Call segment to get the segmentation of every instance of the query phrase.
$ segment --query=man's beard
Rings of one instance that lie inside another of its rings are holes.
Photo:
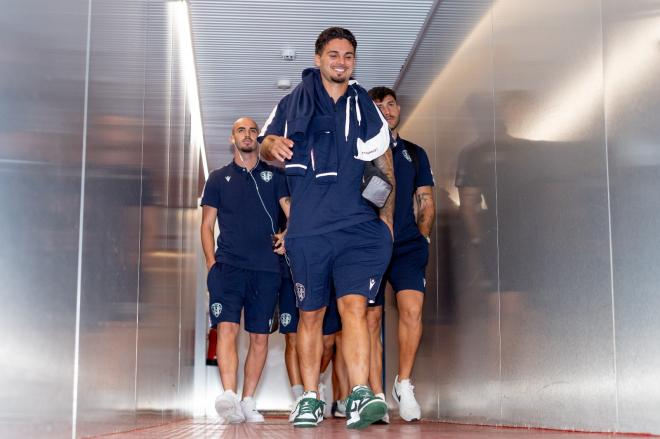
[[[241,146],[237,146],[238,150],[241,152],[246,153],[250,153],[255,151],[256,149],[256,145],[252,146],[247,146],[249,147]]]

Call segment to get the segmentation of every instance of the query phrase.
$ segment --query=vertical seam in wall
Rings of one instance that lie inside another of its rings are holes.
[[[495,206],[496,232],[496,253],[497,275],[498,313],[498,330],[499,354],[498,359],[499,363],[498,367],[499,379],[499,419],[500,425],[503,421],[502,364],[502,331],[501,308],[501,290],[500,267],[500,247],[499,224],[498,187],[497,157],[496,134],[496,114],[495,91],[495,74],[494,41],[495,36],[494,27],[494,1],[490,9],[491,28],[490,49],[491,54],[492,104],[493,118],[492,118],[494,162]]]
[[[606,41],[604,25],[604,14],[603,1],[601,0],[600,20],[601,28],[601,45],[602,55],[601,59],[602,77],[602,96],[603,112],[604,134],[604,152],[605,158],[606,180],[608,218],[610,286],[612,317],[612,343],[614,384],[615,400],[615,419],[614,432],[619,431],[619,403],[618,384],[617,361],[616,338],[615,300],[614,283],[612,221],[610,178],[609,166],[608,117],[606,77],[606,53],[605,49]]]
[[[147,46],[147,39],[149,19],[149,2],[146,2],[144,7],[146,8],[145,28],[143,38],[143,85],[142,108],[141,144],[140,179],[140,206],[138,226],[138,249],[137,272],[136,308],[135,349],[134,378],[134,407],[137,418],[138,406],[138,388],[139,328],[141,277],[142,236],[143,218],[143,211],[144,207],[143,203],[144,153],[145,110],[146,92],[147,83],[146,82],[146,63],[148,47]]]
[[[91,22],[92,0],[88,0],[88,7],[86,45],[84,97],[81,172],[78,245],[77,264],[76,295],[76,312],[74,346],[73,377],[72,402],[72,438],[76,439],[77,429],[78,394],[79,374],[79,361],[81,309],[82,287],[82,267],[83,245],[85,192],[87,136],[88,112],[89,86],[90,55],[91,49]]]

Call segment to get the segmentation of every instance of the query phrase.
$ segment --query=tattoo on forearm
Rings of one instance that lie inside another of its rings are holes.
[[[426,192],[422,192],[415,195],[418,207],[418,213],[417,224],[420,231],[424,236],[429,236],[432,230],[435,217],[435,206],[432,193]]]
[[[396,183],[394,174],[392,154],[389,149],[387,152],[376,159],[373,162],[376,167],[385,174],[392,185],[392,191],[385,204],[380,210],[381,217],[392,223],[395,204]]]

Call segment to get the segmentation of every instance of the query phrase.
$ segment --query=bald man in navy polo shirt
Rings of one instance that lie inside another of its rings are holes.
[[[206,183],[202,200],[203,212],[201,236],[207,267],[209,271],[207,281],[210,298],[209,303],[212,326],[218,326],[217,355],[221,382],[225,391],[216,398],[215,407],[222,420],[227,423],[252,422],[263,422],[264,418],[256,409],[254,394],[266,360],[268,336],[273,326],[273,316],[281,280],[279,255],[284,253],[280,231],[280,208],[289,217],[289,199],[285,178],[279,170],[259,160],[257,137],[259,129],[253,119],[243,117],[234,122],[230,139],[234,149],[234,159],[230,164],[211,173]],[[243,401],[236,396],[238,360],[236,342],[242,310],[244,310],[245,328],[250,334],[250,344],[244,370]],[[216,219],[220,230],[215,250],[214,231]],[[273,235],[277,241],[273,244]]]

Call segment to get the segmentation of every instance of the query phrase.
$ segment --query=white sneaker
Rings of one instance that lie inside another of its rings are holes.
[[[398,375],[396,375],[392,391],[392,396],[399,406],[399,416],[406,421],[421,420],[421,409],[415,398],[413,390],[415,386],[411,385],[409,378],[399,382]]]
[[[215,401],[215,408],[223,423],[241,423],[245,421],[245,419],[238,396],[233,391],[229,390],[224,392],[217,397]]]
[[[246,397],[240,403],[243,414],[246,422],[251,423],[260,423],[264,422],[264,418],[262,414],[256,410],[256,402],[253,397]]]
[[[293,403],[293,407],[291,411],[288,418],[288,422],[293,422],[293,421],[298,414],[299,407],[299,403],[302,398],[302,394],[300,397],[296,398],[295,402]]]
[[[323,414],[324,418],[330,418],[331,416],[331,405],[327,403],[326,392],[327,389],[325,384],[323,383],[319,383],[319,398],[324,404],[324,410]]]

